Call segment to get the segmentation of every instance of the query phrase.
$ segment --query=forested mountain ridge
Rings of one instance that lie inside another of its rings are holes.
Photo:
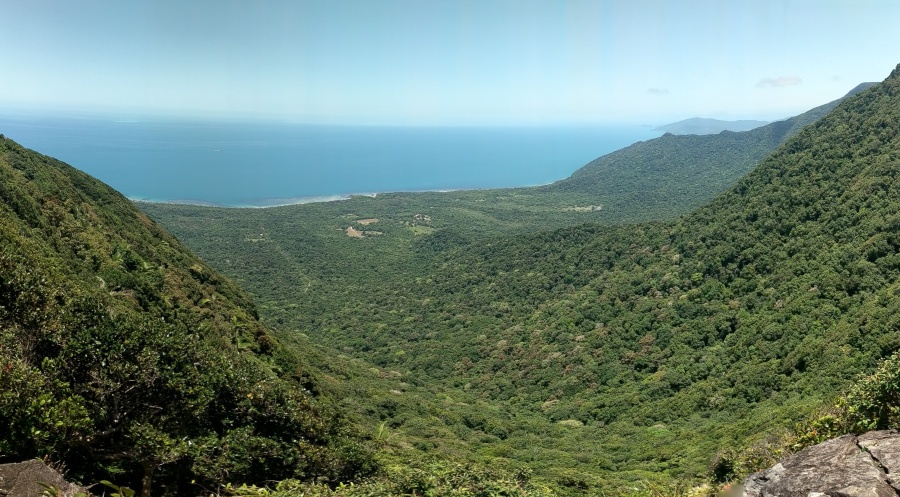
[[[74,168],[0,137],[0,427],[0,461],[45,457],[68,466],[69,475],[93,484],[103,477],[135,488],[184,494],[230,482],[261,482],[274,478],[347,480],[372,470],[371,453],[346,427],[328,399],[316,396],[317,384],[306,374],[302,358],[284,348],[258,320],[253,303],[243,291],[202,262],[119,193]]]
[[[659,138],[640,142],[598,158],[576,171],[568,178],[539,189],[549,192],[565,192],[588,202],[602,205],[607,214],[619,221],[638,222],[673,217],[699,207],[733,184],[779,146],[802,129],[828,113],[845,99],[870,87],[875,83],[862,83],[842,98],[815,108],[796,116],[747,131],[739,132],[724,131],[714,135],[680,135],[666,134]]]

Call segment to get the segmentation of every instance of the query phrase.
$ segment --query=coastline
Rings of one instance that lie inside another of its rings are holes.
[[[261,199],[253,203],[231,204],[227,204],[191,199],[169,199],[165,200],[145,198],[127,197],[132,203],[140,203],[172,205],[184,205],[235,209],[250,208],[256,208],[260,209],[296,205],[347,200],[353,197],[362,196],[375,197],[378,193],[361,193],[357,194],[299,197],[291,198],[279,198]]]
[[[41,150],[105,182],[135,202],[241,208],[261,208],[344,200],[361,195],[472,190],[502,190],[547,184],[572,175],[575,170],[602,155],[642,140],[655,138],[659,134],[633,125],[561,126],[526,128],[367,128],[289,125],[276,123],[156,122],[121,123],[95,119],[75,120],[49,117],[26,120],[0,117],[0,127],[24,146]]]
[[[357,197],[364,197],[375,198],[380,195],[435,193],[467,192],[497,190],[506,190],[536,188],[550,185],[563,180],[558,179],[551,182],[529,185],[502,187],[434,189],[416,190],[402,190],[343,194],[279,198],[268,198],[255,200],[250,203],[234,204],[226,204],[194,199],[174,199],[166,200],[125,196],[134,203],[182,205],[236,209],[262,209],[316,203],[332,202],[348,200]]]

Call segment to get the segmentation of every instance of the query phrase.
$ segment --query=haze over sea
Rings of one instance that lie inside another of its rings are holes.
[[[471,189],[529,186],[549,183],[564,178],[593,159],[633,143],[661,136],[647,126],[629,125],[528,127],[363,127],[252,122],[246,123],[161,120],[116,121],[111,119],[41,117],[0,117],[0,132],[24,145],[66,162],[102,180],[134,200],[258,207],[343,198],[349,195],[404,191]]]

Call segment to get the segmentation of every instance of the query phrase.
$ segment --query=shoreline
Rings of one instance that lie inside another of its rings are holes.
[[[182,205],[236,209],[259,209],[315,203],[329,202],[347,200],[359,196],[376,197],[378,193],[362,193],[358,194],[300,197],[292,198],[280,198],[260,199],[258,203],[236,204],[225,204],[200,200],[188,199],[181,199],[161,200],[145,198],[127,197],[132,203],[141,203],[171,205]]]
[[[332,202],[349,200],[355,197],[363,197],[376,198],[381,195],[460,192],[533,188],[550,185],[563,180],[556,180],[552,182],[534,185],[493,188],[464,188],[442,189],[410,190],[341,194],[332,195],[259,199],[257,203],[237,204],[225,204],[201,200],[185,199],[160,200],[126,196],[128,200],[134,203],[141,203],[171,205],[181,205],[235,209],[262,209],[316,203]]]

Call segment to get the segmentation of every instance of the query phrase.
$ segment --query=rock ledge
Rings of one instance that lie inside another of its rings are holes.
[[[900,432],[892,430],[870,432],[859,436],[845,435],[805,449],[787,458],[782,462],[768,469],[749,476],[744,482],[743,496],[751,497],[900,497]]]
[[[0,464],[0,496],[7,497],[33,497],[40,496],[45,489],[40,483],[58,488],[60,497],[71,497],[80,492],[88,493],[86,489],[65,481],[60,473],[49,467],[42,460],[35,459],[26,462],[9,464]]]

